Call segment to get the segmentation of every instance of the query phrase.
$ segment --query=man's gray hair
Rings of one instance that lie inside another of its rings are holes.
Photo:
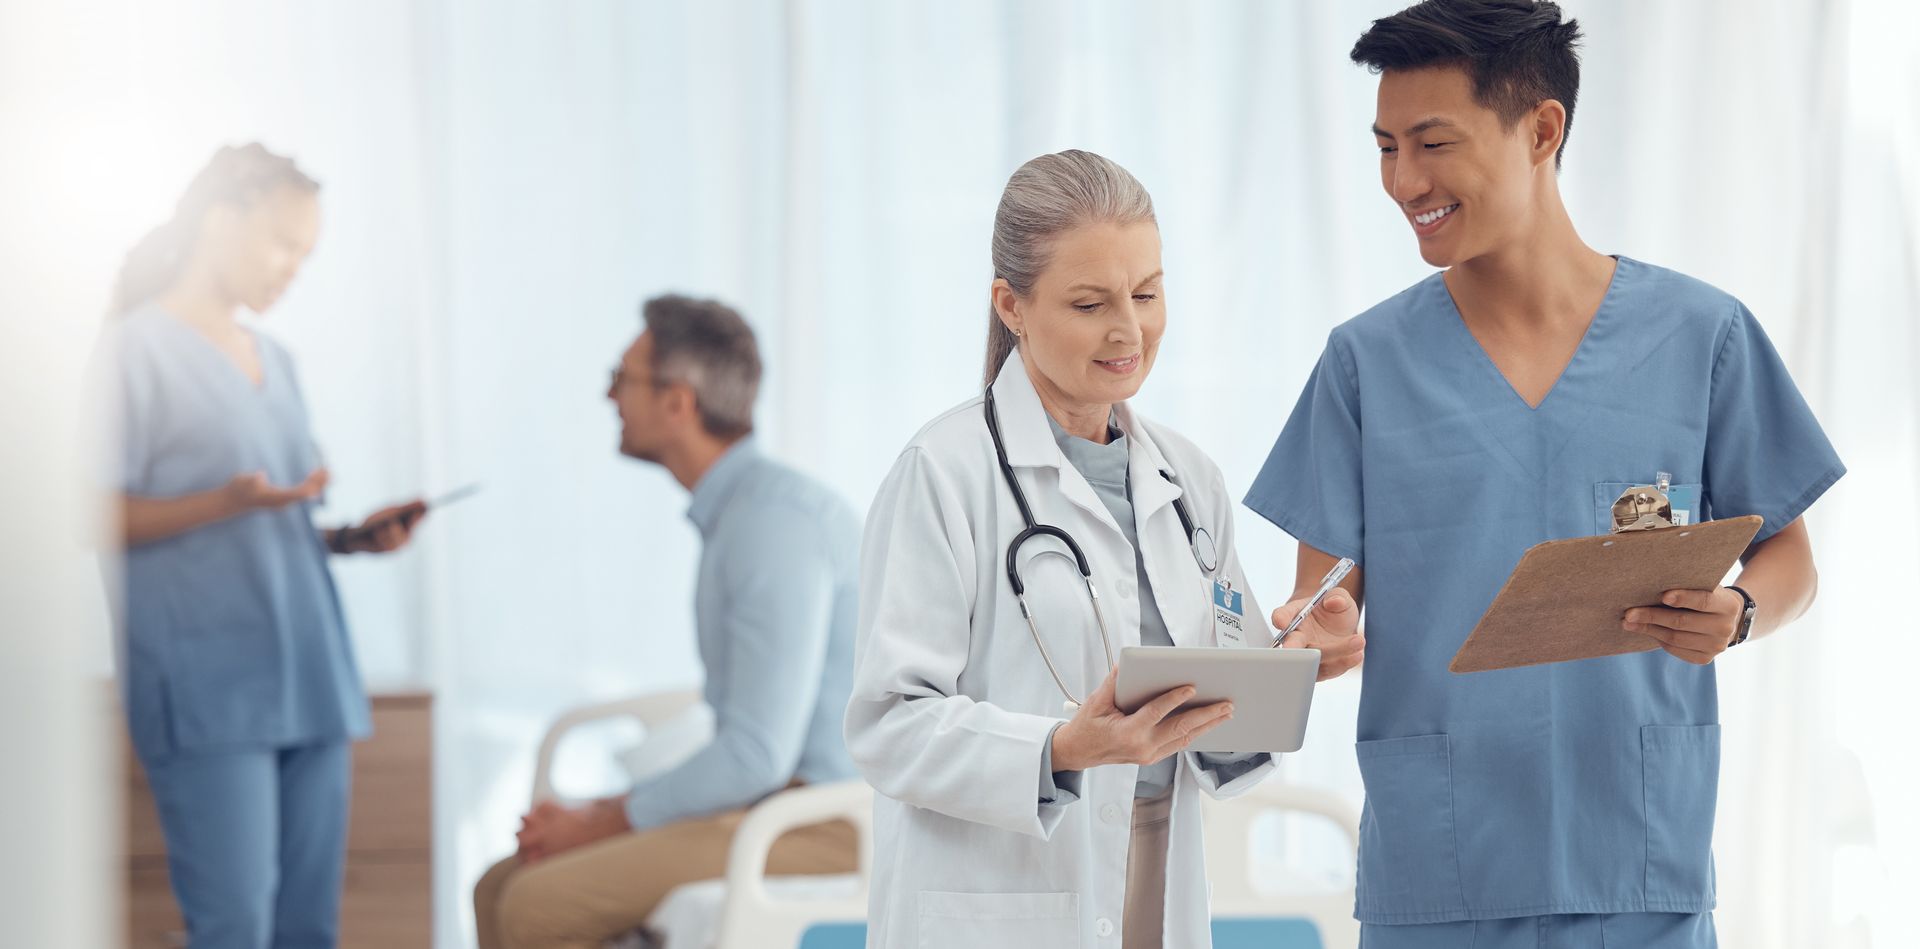
[[[651,368],[658,383],[679,382],[691,386],[704,430],[715,437],[734,440],[753,431],[753,409],[763,369],[754,333],[737,311],[715,300],[667,294],[644,302],[642,312],[646,330],[652,334]]]

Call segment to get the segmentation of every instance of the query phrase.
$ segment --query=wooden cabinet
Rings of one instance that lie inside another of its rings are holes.
[[[432,697],[425,692],[386,692],[372,697],[374,732],[371,738],[354,746],[354,775],[339,945],[356,949],[422,949],[432,945],[432,783],[433,739]],[[164,840],[143,771],[129,749],[126,753],[126,832],[127,928],[130,949],[175,949],[186,945],[183,925],[168,882]]]

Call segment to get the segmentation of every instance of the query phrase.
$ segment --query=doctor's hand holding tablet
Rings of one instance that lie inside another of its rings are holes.
[[[1294,752],[1303,746],[1315,682],[1336,677],[1361,664],[1365,642],[1358,630],[1359,606],[1341,584],[1356,565],[1342,558],[1328,571],[1316,590],[1273,611],[1276,636],[1224,638],[1222,644],[1275,647],[1260,649],[1228,649],[1201,647],[1131,647],[1123,650],[1117,680],[1118,708],[1172,723],[1174,731],[1193,721],[1203,721],[1205,726],[1184,737],[1181,747],[1204,752]],[[1217,717],[1201,717],[1223,706],[1230,710]],[[1244,710],[1239,720],[1233,721],[1232,707]]]
[[[1073,718],[1053,733],[1053,767],[1060,771],[1080,771],[1102,764],[1151,765],[1188,748],[1197,739],[1228,721],[1234,714],[1233,702],[1224,700],[1188,708],[1198,691],[1195,685],[1180,685],[1162,692],[1129,712],[1116,705],[1116,688],[1120,670],[1116,667],[1084,704],[1075,709]]]

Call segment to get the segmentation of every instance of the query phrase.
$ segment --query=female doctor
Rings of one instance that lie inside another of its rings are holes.
[[[1153,364],[1166,322],[1158,232],[1149,195],[1128,172],[1099,155],[1070,150],[1030,160],[1008,182],[995,219],[986,391],[934,419],[905,448],[877,496],[865,536],[855,680],[845,726],[850,752],[878,797],[869,945],[877,947],[1205,947],[1210,941],[1198,794],[1233,795],[1257,783],[1274,766],[1269,755],[1200,755],[1182,750],[1233,714],[1227,702],[1175,712],[1194,690],[1176,688],[1128,715],[1114,706],[1114,659],[1127,645],[1268,645],[1265,623],[1246,619],[1245,638],[1211,608],[1216,588],[1244,596],[1243,618],[1259,617],[1236,556],[1230,502],[1215,464],[1184,438],[1146,420],[1128,406]],[[1350,612],[1327,620],[1352,629]]]

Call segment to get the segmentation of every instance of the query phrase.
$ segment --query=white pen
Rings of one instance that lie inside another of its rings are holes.
[[[1326,596],[1342,582],[1356,564],[1352,559],[1341,558],[1326,575],[1315,593],[1275,639],[1271,646],[1279,647],[1288,635],[1297,630],[1307,617],[1322,601]]]

